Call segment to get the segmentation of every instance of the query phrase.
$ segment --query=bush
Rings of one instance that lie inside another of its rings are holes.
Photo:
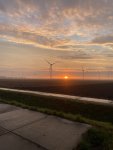
[[[98,128],[93,128],[89,129],[89,131],[83,136],[83,140],[82,141],[77,148],[77,150],[113,150],[113,132],[112,132],[109,130],[102,129]]]

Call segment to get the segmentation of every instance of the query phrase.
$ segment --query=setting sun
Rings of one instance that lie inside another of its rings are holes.
[[[68,79],[69,77],[68,76],[64,76],[64,79]]]

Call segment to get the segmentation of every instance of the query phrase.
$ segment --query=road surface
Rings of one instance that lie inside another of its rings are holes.
[[[54,116],[50,116],[45,114],[16,107],[11,105],[5,104],[0,104],[0,150],[10,150],[8,149],[15,150],[65,150],[71,150],[76,147],[80,140],[83,133],[85,133],[90,127],[89,125],[70,121]]]

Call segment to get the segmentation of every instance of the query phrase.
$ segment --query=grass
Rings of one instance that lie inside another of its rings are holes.
[[[109,122],[113,124],[113,106],[105,105],[100,105],[95,103],[93,104],[89,102],[85,102],[76,100],[72,100],[61,98],[45,96],[29,94],[27,93],[21,93],[17,92],[7,91],[0,90],[0,98],[3,102],[4,100],[7,101],[9,103],[15,103],[31,107],[36,109],[39,108],[48,109],[60,112],[69,113],[74,114],[72,115],[77,115],[84,116],[84,117],[89,119],[94,120],[105,122]]]
[[[87,133],[83,135],[83,139],[80,143],[76,149],[79,150],[113,150],[113,132],[109,131],[111,130],[106,130],[102,128],[101,129],[99,128],[93,128],[89,129]]]
[[[8,103],[11,104],[32,110],[38,111],[49,114],[50,115],[54,115],[68,119],[74,121],[85,123],[92,125],[92,127],[83,137],[83,139],[77,148],[77,150],[113,150],[113,106],[107,105],[102,105],[95,103],[85,102],[77,100],[72,100],[61,98],[52,97],[37,95],[22,93],[17,92],[7,91],[0,90],[0,101],[4,103]]]

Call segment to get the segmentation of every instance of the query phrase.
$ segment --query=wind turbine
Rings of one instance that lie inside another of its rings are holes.
[[[113,78],[113,69],[111,69],[111,81]]]
[[[82,67],[82,75],[84,81],[85,75],[85,70],[83,66]]]
[[[101,78],[101,72],[102,71],[98,70],[97,71],[98,80],[102,79]]]
[[[50,79],[52,79],[53,75],[53,65],[56,63],[52,63],[46,60],[46,61],[49,65],[49,67]]]

